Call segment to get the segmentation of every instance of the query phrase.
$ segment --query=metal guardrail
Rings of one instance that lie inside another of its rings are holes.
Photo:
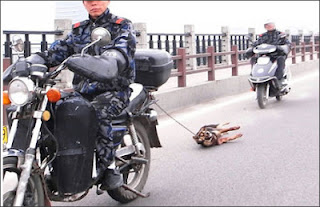
[[[213,46],[208,47],[206,53],[204,53],[193,55],[186,55],[186,48],[178,48],[178,55],[172,58],[177,61],[177,70],[171,74],[171,77],[178,77],[178,87],[186,87],[186,83],[187,75],[192,74],[206,72],[208,73],[208,81],[215,81],[215,70],[231,68],[232,72],[232,76],[237,76],[238,74],[239,66],[249,65],[251,64],[249,60],[243,61],[239,61],[238,56],[240,55],[244,55],[246,51],[244,50],[239,50],[237,45],[233,45],[231,52],[216,52]],[[313,59],[314,54],[317,54],[317,58],[319,59],[319,44],[313,44],[312,42],[308,44],[302,41],[301,45],[296,45],[296,43],[292,43],[291,55],[288,56],[288,58],[292,58],[292,64],[296,64],[297,57],[301,56],[301,61],[304,62],[307,55],[310,55],[310,60],[314,60]],[[186,64],[187,59],[194,58],[204,58],[202,57],[208,58],[208,64],[200,69],[194,70],[187,69]],[[221,55],[231,55],[231,65],[216,65],[215,57]],[[306,52],[306,48],[310,48],[310,52]],[[301,50],[301,53],[297,53],[297,50]],[[314,52],[313,47],[316,47]]]
[[[40,50],[43,51],[48,50],[47,35],[62,35],[63,33],[63,31],[62,30],[50,31],[12,31],[4,30],[3,33],[4,34],[6,35],[6,40],[4,44],[4,52],[5,50],[4,56],[6,57],[10,57],[12,61],[12,54],[13,56],[11,45],[12,44],[11,39],[11,35],[24,35],[24,56],[27,57],[31,55],[31,45],[36,45],[40,45]],[[41,35],[42,39],[43,40],[39,43],[34,43],[32,44],[30,41],[30,35]]]
[[[196,54],[205,53],[208,47],[212,46],[215,50],[216,51],[221,52],[222,50],[222,40],[223,34],[195,34],[196,38]],[[208,64],[207,63],[207,58],[203,57],[205,58],[197,58],[197,66],[204,65]],[[222,56],[216,56],[215,58],[215,62],[220,63],[222,63]]]
[[[170,75],[178,77],[178,87],[186,87],[186,75],[195,73],[208,72],[208,80],[215,80],[214,71],[219,69],[232,68],[232,75],[234,76],[238,74],[238,67],[244,65],[250,64],[245,55],[245,51],[249,46],[248,40],[245,40],[245,34],[235,35],[230,35],[230,43],[232,50],[229,52],[221,52],[221,42],[222,34],[196,34],[196,44],[197,54],[193,55],[186,55],[186,49],[184,47],[185,42],[185,37],[191,34],[178,34],[156,33],[148,33],[149,39],[149,47],[152,48],[163,49],[169,52],[173,57],[175,63],[174,67],[178,70]],[[41,51],[47,50],[48,46],[46,39],[46,35],[62,35],[64,31],[2,31],[6,35],[5,52],[6,66],[11,62],[8,59],[12,60],[12,55],[10,35],[17,34],[21,34],[25,35],[25,57],[30,56],[31,54],[31,45],[36,45],[29,42],[29,35],[42,35],[41,47]],[[313,59],[313,54],[317,54],[319,60],[319,36],[314,36],[315,45],[311,40],[311,36],[305,36],[305,42],[301,42],[301,36],[297,35],[292,35],[292,46],[293,44],[291,55],[293,65],[296,63],[296,57],[301,56],[301,60],[305,61],[306,54],[310,54],[310,59]],[[199,69],[193,70],[186,69],[186,60],[191,58],[196,58]],[[221,57],[226,55],[231,55],[231,65],[217,65],[222,62]],[[315,51],[313,50],[313,46],[315,47]]]

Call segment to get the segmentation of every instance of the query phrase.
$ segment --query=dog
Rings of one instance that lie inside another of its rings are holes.
[[[230,123],[225,123],[223,124],[218,124],[206,125],[200,128],[200,129],[197,134],[193,136],[193,138],[197,143],[203,145],[201,146],[207,147],[215,145],[219,145],[226,142],[242,137],[241,133],[228,137],[221,137],[226,134],[227,134],[228,131],[231,131],[240,129],[240,126],[236,126],[227,128],[223,128],[223,126],[227,125]]]

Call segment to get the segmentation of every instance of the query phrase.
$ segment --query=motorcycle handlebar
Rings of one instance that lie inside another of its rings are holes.
[[[48,77],[53,78],[53,79],[59,75],[61,71],[65,69],[66,67],[66,63],[65,65],[66,61],[71,57],[69,57],[66,59],[59,65],[57,69],[51,72],[49,72]]]

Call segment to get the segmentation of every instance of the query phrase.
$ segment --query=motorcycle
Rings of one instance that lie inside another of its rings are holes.
[[[69,96],[74,92],[65,90],[59,90],[53,86],[60,80],[56,78],[66,67],[67,59],[51,72],[45,65],[34,64],[30,66],[20,64],[15,67],[15,77],[8,83],[8,92],[3,92],[4,103],[12,105],[7,110],[9,132],[8,137],[4,137],[5,142],[3,156],[3,204],[5,206],[50,206],[50,201],[71,202],[84,198],[93,187],[97,187],[97,196],[105,192],[98,188],[102,181],[103,172],[98,168],[95,141],[97,134],[97,120],[95,111],[91,103],[81,96]],[[130,98],[130,105],[117,117],[113,118],[112,123],[113,139],[120,140],[121,144],[117,148],[115,157],[116,161],[124,180],[124,185],[116,189],[106,191],[112,198],[122,203],[130,202],[138,197],[146,197],[150,196],[141,192],[147,182],[151,159],[150,148],[161,147],[156,127],[157,123],[157,112],[150,106],[156,102],[153,93],[169,79],[173,63],[171,56],[165,51],[149,49],[136,51],[135,57],[136,67],[136,81],[130,85],[133,91]],[[105,28],[96,28],[91,35],[92,42],[81,51],[81,56],[84,56],[85,50],[95,44],[105,45],[111,40],[111,34]],[[21,40],[13,42],[13,48],[21,52]],[[96,74],[101,77],[105,74]]]
[[[289,93],[291,89],[290,83],[291,77],[291,70],[287,67],[284,68],[283,83],[280,82],[275,75],[278,65],[276,59],[278,52],[278,47],[284,47],[284,49],[288,49],[286,45],[280,46],[273,45],[267,44],[262,44],[252,48],[247,49],[247,53],[253,52],[257,57],[257,62],[253,65],[251,73],[248,79],[253,91],[256,91],[257,99],[259,107],[263,109],[266,107],[269,97],[276,97],[276,101],[281,101],[283,96]],[[283,39],[286,36],[282,36]],[[248,36],[246,37],[251,40]]]

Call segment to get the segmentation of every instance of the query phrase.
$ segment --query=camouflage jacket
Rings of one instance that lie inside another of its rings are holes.
[[[135,67],[134,56],[136,48],[136,40],[135,31],[133,30],[133,26],[130,20],[113,15],[108,8],[101,16],[94,20],[89,17],[89,19],[75,24],[72,26],[72,30],[65,39],[55,41],[46,53],[40,53],[39,55],[45,58],[48,66],[51,67],[58,65],[71,55],[81,53],[81,51],[87,44],[91,42],[90,35],[94,28],[101,27],[107,28],[111,35],[111,42],[107,45],[100,47],[96,45],[91,46],[88,50],[87,53],[91,55],[100,55],[108,49],[115,49],[121,52],[127,61],[127,69],[110,83],[100,83],[88,79],[77,74],[74,75],[73,84],[76,91],[87,94],[98,94],[107,91],[114,91],[125,90],[134,79],[135,77]]]
[[[269,31],[264,33],[260,35],[257,41],[253,43],[253,47],[255,47],[261,44],[266,43],[264,44],[279,45],[289,45],[287,46],[291,47],[291,42],[286,38],[280,38],[280,35],[285,33],[283,33],[277,30],[272,30],[274,31]]]

